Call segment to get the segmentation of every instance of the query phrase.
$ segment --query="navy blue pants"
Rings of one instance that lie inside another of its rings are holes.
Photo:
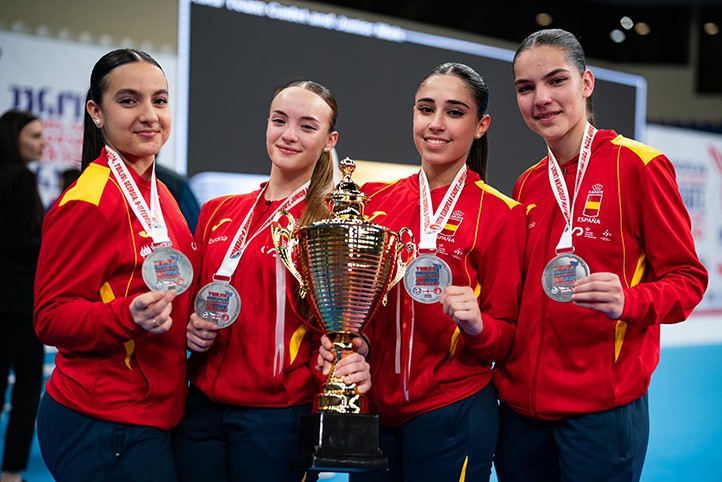
[[[65,407],[45,394],[41,400],[38,416],[38,439],[43,458],[51,474],[57,482],[176,482],[176,475],[171,446],[170,433],[156,428],[115,423],[88,417]]]
[[[494,388],[491,383],[479,393],[455,403],[415,417],[399,427],[381,426],[381,449],[389,459],[390,471],[384,472],[354,473],[350,475],[350,482],[419,482],[430,481],[439,482],[480,481],[489,480],[498,431],[498,407]]]
[[[309,482],[317,479],[317,473],[290,470],[289,461],[297,454],[299,421],[301,416],[311,412],[310,404],[286,408],[263,408],[239,406],[213,402],[197,389],[190,387],[184,418],[172,435],[179,479],[183,482],[256,482],[263,481],[286,482]]]
[[[495,462],[499,482],[570,482],[574,481],[595,482],[636,482],[640,480],[643,465],[646,454],[649,432],[648,396],[646,395],[629,404],[607,411],[570,416],[558,421],[541,421],[522,416],[502,404],[500,408],[500,433]]]

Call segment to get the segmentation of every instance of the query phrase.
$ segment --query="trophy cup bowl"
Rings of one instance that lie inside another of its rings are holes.
[[[344,177],[335,190],[326,198],[332,217],[297,228],[289,213],[280,213],[271,227],[278,256],[300,284],[300,296],[306,297],[319,329],[328,335],[334,346],[336,358],[324,385],[322,393],[316,395],[313,406],[315,412],[302,418],[299,441],[299,455],[292,463],[292,468],[318,470],[346,471],[387,470],[388,462],[378,447],[378,416],[367,414],[366,398],[356,390],[356,384],[346,384],[341,377],[335,376],[336,362],[353,352],[352,338],[360,335],[380,305],[385,304],[388,291],[402,279],[406,264],[415,252],[413,242],[402,243],[403,234],[412,235],[406,227],[396,233],[384,227],[365,221],[363,211],[366,197],[349,178],[355,167],[351,159],[344,159],[340,164]],[[281,227],[280,220],[286,218],[287,227]],[[405,262],[402,256],[405,251],[409,255]]]

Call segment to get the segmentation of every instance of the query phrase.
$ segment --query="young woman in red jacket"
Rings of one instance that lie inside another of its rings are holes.
[[[518,106],[529,128],[544,139],[548,147],[547,156],[523,173],[515,185],[513,197],[528,207],[524,286],[516,336],[509,356],[497,365],[494,378],[500,400],[500,440],[495,462],[500,481],[639,481],[646,451],[649,431],[647,392],[651,376],[659,360],[660,324],[683,322],[701,300],[707,284],[707,274],[696,254],[688,215],[678,190],[672,163],[659,151],[609,130],[594,128],[590,101],[594,88],[594,76],[586,66],[582,45],[567,31],[556,29],[539,31],[524,40],[514,56],[513,70]]]
[[[187,224],[169,190],[155,178],[155,157],[170,135],[171,123],[168,84],[160,65],[145,52],[121,48],[105,55],[94,65],[87,96],[83,144],[83,171],[78,180],[58,199],[45,217],[35,288],[35,327],[41,342],[58,348],[56,367],[47,384],[38,415],[38,435],[42,456],[56,481],[101,480],[176,481],[176,475],[169,431],[182,417],[187,387],[185,334],[199,257]]]
[[[336,101],[329,89],[313,81],[296,81],[281,87],[272,99],[267,120],[266,144],[271,166],[270,179],[254,192],[217,198],[203,204],[196,234],[196,238],[202,257],[200,302],[188,325],[188,346],[192,351],[189,368],[190,389],[186,412],[174,439],[179,478],[182,482],[227,481],[239,482],[264,480],[295,482],[315,480],[318,473],[291,470],[288,463],[297,454],[299,417],[311,412],[311,402],[322,378],[314,363],[320,335],[309,327],[302,316],[303,306],[296,306],[297,284],[276,255],[270,227],[277,213],[284,210],[290,212],[301,226],[330,216],[323,198],[333,187],[333,164],[331,154],[338,138],[335,126],[338,113]],[[356,381],[362,394],[370,387],[368,364],[361,355],[354,354],[339,364],[349,371],[349,383]]]
[[[390,460],[388,473],[351,474],[351,481],[432,481],[488,480],[497,438],[497,399],[491,380],[491,365],[505,356],[513,340],[521,287],[521,275],[525,238],[525,208],[486,184],[487,142],[489,91],[482,77],[467,65],[447,62],[434,68],[418,85],[413,106],[413,138],[421,159],[421,172],[391,183],[369,183],[361,188],[370,197],[365,214],[375,222],[396,231],[406,226],[413,231],[419,255],[408,267],[402,285],[392,290],[387,308],[381,308],[366,331],[371,347],[369,359],[375,387],[369,393],[370,411],[379,415],[381,423],[381,449]]]

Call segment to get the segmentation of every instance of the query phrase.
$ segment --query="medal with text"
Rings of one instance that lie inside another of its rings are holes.
[[[560,254],[551,260],[544,269],[542,278],[543,288],[549,297],[554,300],[560,302],[567,302],[571,301],[574,283],[579,279],[589,276],[590,273],[588,265],[580,257],[573,254]]]
[[[450,268],[447,263],[437,256],[428,254],[423,254],[416,257],[412,262],[408,264],[404,277],[404,284],[407,292],[413,299],[421,303],[429,304],[438,302],[445,288],[451,285],[452,277],[452,273]]]
[[[227,282],[223,281],[213,281],[202,288],[196,296],[194,303],[195,312],[201,319],[215,323],[221,328],[225,328],[231,324],[238,318],[241,308],[241,301],[240,296],[237,290]]]
[[[146,284],[151,290],[162,291],[176,290],[178,294],[187,290],[193,278],[193,269],[189,259],[184,254],[177,250],[170,247],[161,247],[155,249],[144,261],[142,267],[142,273],[143,279]]]
[[[590,160],[592,143],[597,131],[591,124],[587,122],[583,140],[581,144],[573,197],[570,203],[568,190],[562,176],[560,167],[550,148],[548,148],[548,172],[550,183],[558,205],[566,222],[565,228],[555,249],[556,256],[545,266],[542,275],[542,286],[546,294],[553,300],[559,302],[568,302],[572,301],[573,288],[576,281],[590,275],[590,269],[586,262],[579,256],[574,254],[574,249],[572,236],[573,230],[573,208],[584,176]]]
[[[173,248],[163,216],[160,204],[154,164],[150,184],[150,206],[145,202],[129,170],[118,154],[111,147],[106,146],[108,165],[136,217],[153,241],[152,247],[153,251],[143,262],[141,270],[143,279],[149,290],[162,291],[176,290],[179,295],[189,288],[193,279],[193,268],[189,259],[181,252]]]

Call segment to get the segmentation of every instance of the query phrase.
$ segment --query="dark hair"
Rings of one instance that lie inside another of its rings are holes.
[[[514,55],[512,65],[512,70],[515,66],[518,55],[537,46],[550,46],[562,50],[567,61],[576,67],[579,74],[583,76],[587,68],[585,53],[580,43],[572,33],[562,29],[545,29],[536,32],[530,35],[523,40]],[[594,125],[595,120],[592,95],[586,99],[586,106],[587,120]]]
[[[98,105],[102,105],[102,98],[107,89],[107,76],[117,67],[134,62],[147,62],[162,70],[161,66],[146,52],[139,50],[127,48],[112,51],[106,54],[97,61],[91,73],[90,84],[86,97],[86,103],[91,100]],[[94,123],[86,108],[84,119],[84,130],[82,154],[82,170],[97,158],[105,144],[105,140],[101,129]]]
[[[24,127],[31,122],[39,120],[39,118],[28,112],[17,110],[9,110],[0,117],[0,170],[5,170],[15,166],[24,166],[24,162],[21,156],[19,148],[19,140],[20,134]]]
[[[439,65],[430,71],[420,82],[417,90],[431,77],[439,75],[451,75],[455,76],[464,82],[476,103],[478,120],[481,120],[483,116],[487,113],[489,104],[489,92],[487,84],[481,76],[473,69],[465,64],[454,62],[448,62]],[[482,180],[486,181],[487,176],[488,142],[486,132],[481,138],[475,139],[472,143],[466,162],[469,168],[478,173]]]
[[[20,154],[19,145],[19,140],[20,134],[24,127],[29,123],[40,119],[34,115],[28,112],[17,110],[11,110],[4,113],[0,118],[0,175],[4,177],[8,175],[11,171],[25,170],[31,172],[25,164]],[[44,207],[40,198],[37,186],[33,187],[33,199],[32,216],[29,220],[29,227],[30,233],[34,236],[40,236],[42,222],[44,211]]]
[[[331,153],[324,150],[320,155],[313,170],[308,192],[306,198],[306,205],[297,225],[303,226],[328,217],[329,211],[325,203],[325,197],[333,187],[333,180],[334,168]],[[288,83],[275,90],[274,98],[282,91],[288,88],[297,87],[307,90],[317,95],[328,105],[331,110],[329,133],[333,132],[338,118],[338,106],[335,98],[328,88],[316,82],[308,80],[301,80]]]

